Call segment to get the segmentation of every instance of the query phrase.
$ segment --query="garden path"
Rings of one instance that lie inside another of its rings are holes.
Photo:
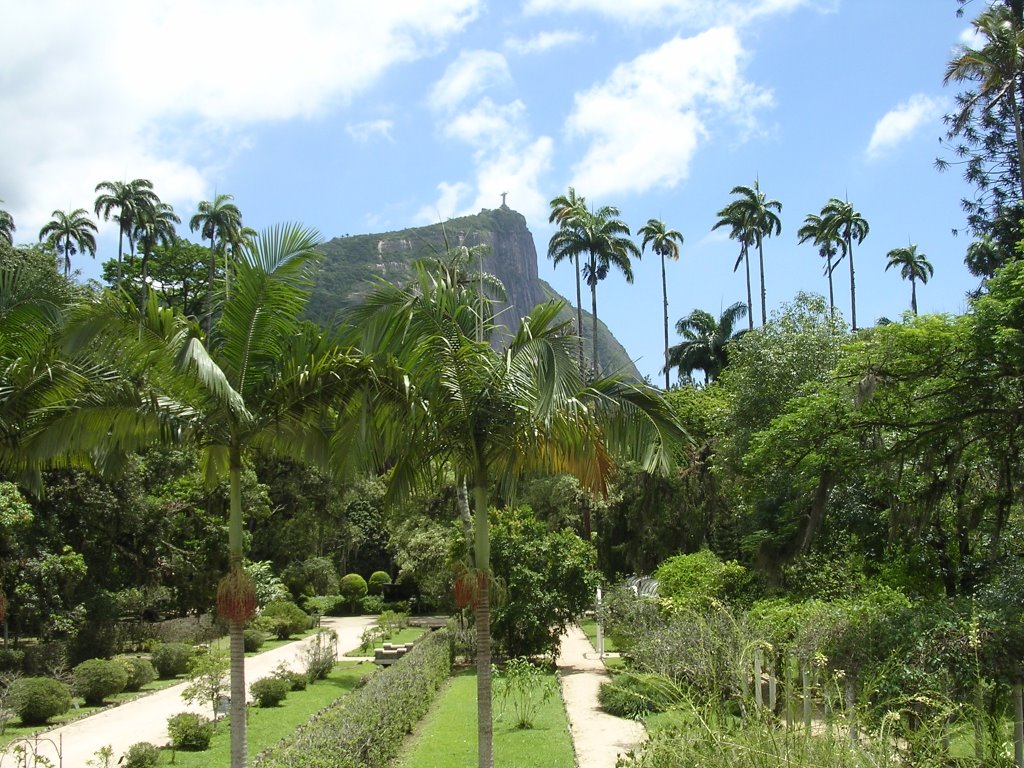
[[[610,715],[602,711],[598,703],[598,692],[601,682],[611,679],[609,673],[585,634],[578,626],[573,626],[563,635],[557,662],[562,690],[579,768],[614,768],[619,755],[632,750],[644,740],[646,733],[642,724]]]
[[[82,768],[95,758],[96,752],[108,744],[112,749],[116,760],[133,744],[144,740],[161,746],[169,741],[165,722],[171,715],[187,710],[209,715],[209,708],[186,705],[180,695],[187,683],[181,683],[73,722],[40,735],[40,739],[53,740],[39,743],[38,754],[65,768]],[[302,651],[310,638],[283,645],[246,659],[246,680],[250,682],[268,675],[282,662],[295,669],[299,669]],[[376,621],[376,616],[324,618],[320,625],[338,632],[338,658],[360,645],[363,630]],[[62,742],[62,761],[58,762],[56,744]]]

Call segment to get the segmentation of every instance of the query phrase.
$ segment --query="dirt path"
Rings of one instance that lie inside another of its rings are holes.
[[[610,675],[582,630],[577,626],[572,626],[562,638],[560,650],[557,660],[562,690],[576,754],[578,768],[614,768],[618,756],[634,748],[644,740],[646,733],[641,723],[608,715],[599,708],[597,695],[601,682],[610,679]]]
[[[84,768],[102,746],[110,745],[116,760],[132,745],[142,740],[161,746],[168,741],[166,722],[171,715],[188,710],[210,715],[208,707],[188,706],[180,696],[187,683],[181,683],[41,734],[38,749],[38,754],[65,768]],[[301,654],[308,641],[309,637],[246,659],[246,684],[268,675],[282,662],[295,669],[300,669]],[[375,622],[375,617],[324,618],[320,625],[337,631],[339,657],[359,646],[363,629]],[[62,745],[60,763],[57,751],[58,742]]]

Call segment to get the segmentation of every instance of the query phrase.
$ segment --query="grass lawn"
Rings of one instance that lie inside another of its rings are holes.
[[[371,647],[367,648],[360,646],[344,655],[354,657],[372,655],[375,647],[381,647],[384,642],[395,644],[402,644],[418,640],[428,629],[420,627],[407,627],[392,635],[390,639],[376,641]]]
[[[354,688],[360,679],[375,670],[374,664],[367,662],[339,662],[327,678],[307,687],[305,691],[292,691],[278,707],[268,708],[248,707],[248,738],[250,759],[259,752],[293,733],[298,726],[305,723],[311,716]],[[230,764],[230,746],[229,725],[227,719],[221,719],[209,749],[201,752],[193,752],[162,750],[160,765],[173,763],[182,768],[208,768],[212,766],[226,766]]]
[[[597,648],[597,623],[595,619],[589,618],[580,621],[579,624],[595,649]],[[615,644],[613,639],[606,634],[604,637],[604,648],[605,652],[619,652]]]
[[[246,657],[257,655],[272,650],[276,648],[308,637],[314,634],[322,628],[317,627],[295,634],[284,640],[269,635],[257,652],[245,652]],[[230,638],[227,634],[215,639],[209,643],[211,650],[216,650],[221,651],[227,655],[230,651]]]
[[[477,763],[476,716],[476,676],[474,671],[465,671],[454,675],[446,687],[439,694],[434,706],[407,741],[394,768],[464,768]],[[517,729],[510,720],[511,715],[501,718],[499,699],[495,698],[494,751],[496,768],[574,768],[575,758],[562,701],[557,693],[540,707],[534,729]]]

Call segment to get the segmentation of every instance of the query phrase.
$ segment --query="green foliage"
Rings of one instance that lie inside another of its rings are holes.
[[[273,573],[271,561],[247,561],[244,565],[245,572],[252,580],[255,586],[258,606],[264,606],[271,602],[289,598],[288,590],[281,578]]]
[[[190,712],[182,712],[168,718],[167,729],[171,742],[171,746],[175,749],[189,751],[203,751],[208,749],[214,732],[214,723],[206,717]]]
[[[308,682],[314,682],[319,679],[325,679],[335,665],[337,658],[337,634],[332,630],[320,630],[305,647],[302,656]]]
[[[227,674],[229,666],[229,656],[221,651],[217,651],[211,648],[204,653],[193,657],[189,665],[189,683],[180,694],[184,700],[190,703],[209,704],[214,721],[217,715],[217,704],[228,692]]]
[[[254,623],[256,627],[271,632],[279,639],[286,639],[293,635],[306,630],[310,625],[310,617],[291,601],[274,601],[265,606]]]
[[[273,675],[277,678],[284,681],[288,686],[288,691],[298,691],[305,690],[309,682],[307,673],[295,671],[289,668],[285,662],[281,662],[275,669]]]
[[[149,659],[137,656],[119,656],[114,659],[126,669],[127,679],[125,686],[126,691],[137,691],[157,678],[157,674],[153,664]]]
[[[667,678],[661,675],[636,673],[628,671],[615,675],[613,679],[602,683],[598,693],[598,700],[602,709],[610,714],[620,717],[632,719],[640,719],[649,714],[663,711],[680,702],[682,695],[678,688]]]
[[[385,600],[379,595],[366,595],[360,602],[360,606],[362,614],[379,614],[384,608]]]
[[[184,643],[176,643],[172,642],[162,644],[156,647],[152,654],[152,663],[160,679],[169,679],[184,674],[188,671],[190,661],[194,654],[192,646]]]
[[[382,571],[374,571],[370,576],[368,583],[368,589],[370,594],[379,595],[383,593],[384,587],[390,585],[392,581],[389,573]]]
[[[349,603],[350,609],[352,613],[356,612],[357,604],[367,595],[368,587],[366,580],[359,574],[350,573],[342,577],[339,587],[339,592]]]
[[[72,700],[70,689],[66,684],[52,678],[40,677],[26,677],[17,679],[11,684],[10,695],[10,705],[24,725],[43,725],[52,717],[65,713],[71,708]]]
[[[340,595],[317,595],[306,597],[303,602],[303,606],[306,612],[312,615],[325,616],[338,616],[343,614],[346,604],[345,599]]]
[[[709,549],[691,554],[677,555],[661,564],[653,574],[658,583],[659,596],[673,608],[696,610],[706,607],[717,600],[735,604],[746,597],[751,585],[751,576],[747,569],[735,561],[722,561]]]
[[[650,597],[637,596],[630,588],[620,584],[611,587],[603,591],[600,616],[606,636],[612,638],[616,646],[621,652],[628,653],[638,641],[661,627],[664,623],[657,600]]]
[[[435,694],[450,673],[450,655],[449,640],[445,631],[438,631],[428,636],[385,672],[372,675],[366,685],[317,714],[293,737],[257,755],[252,762],[253,768],[284,768],[300,762],[306,765],[329,765],[333,768],[386,768],[415,724],[429,708]]]
[[[330,595],[339,593],[339,582],[336,568],[329,558],[323,557],[315,557],[288,566],[282,574],[282,579],[292,594],[297,598],[304,595]]]
[[[260,708],[275,707],[285,699],[291,687],[290,681],[285,680],[275,676],[271,676],[254,681],[250,686],[250,692]]]
[[[82,662],[74,668],[72,688],[75,694],[83,698],[88,705],[101,705],[104,699],[125,690],[128,680],[128,672],[125,666],[119,660],[107,659],[90,659]]]
[[[139,742],[132,745],[122,758],[121,765],[125,768],[154,768],[158,765],[160,757],[160,749],[154,744],[147,742]]]
[[[556,689],[555,681],[543,670],[526,658],[514,658],[508,660],[502,669],[494,668],[497,694],[502,708],[500,717],[510,708],[515,728],[528,729],[533,727],[540,706],[551,698]]]
[[[266,641],[266,635],[261,629],[251,628],[243,631],[243,646],[246,653],[257,653]]]

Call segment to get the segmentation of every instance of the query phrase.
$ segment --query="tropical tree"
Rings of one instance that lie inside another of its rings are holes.
[[[232,297],[223,301],[217,320],[204,340],[201,330],[177,310],[159,306],[152,293],[142,313],[123,293],[106,292],[72,323],[68,346],[74,350],[86,349],[115,366],[127,384],[75,406],[48,434],[55,449],[90,449],[105,469],[116,465],[119,454],[145,445],[173,440],[191,443],[200,449],[208,483],[214,485],[228,479],[230,504],[228,532],[229,571],[218,588],[218,610],[230,621],[231,767],[246,766],[246,734],[243,626],[255,608],[255,588],[243,569],[243,519],[241,477],[247,455],[254,451],[327,465],[340,441],[332,438],[329,405],[335,403],[343,413],[345,399],[372,386],[371,367],[298,318],[309,295],[319,237],[315,231],[296,225],[282,225],[266,231],[240,254]]]
[[[613,266],[622,272],[628,284],[633,282],[631,257],[640,258],[640,251],[629,237],[630,233],[629,227],[619,218],[619,209],[613,206],[604,206],[594,212],[582,208],[567,214],[562,226],[556,232],[549,243],[549,254],[556,262],[566,258],[577,260],[584,254],[588,257],[582,268],[583,277],[591,289],[592,312],[592,370],[600,371],[597,347],[598,329],[597,284],[606,277]]]
[[[88,253],[95,258],[96,244],[95,235],[98,229],[85,209],[80,208],[70,212],[55,210],[50,221],[42,227],[39,233],[40,242],[44,241],[54,246],[58,254],[63,256],[64,271],[65,277],[69,276],[71,267],[71,257],[79,252]]]
[[[916,243],[890,250],[887,254],[887,260],[886,270],[898,267],[902,278],[911,282],[911,309],[914,316],[918,315],[918,309],[916,293],[916,285],[918,281],[925,285],[934,273],[934,267],[928,260],[926,255],[918,252]]]
[[[705,384],[717,379],[727,363],[727,345],[745,331],[735,331],[736,322],[746,314],[749,308],[742,302],[737,302],[724,310],[717,321],[711,313],[698,309],[676,322],[676,331],[685,341],[670,348],[665,370],[666,376],[671,368],[678,368],[681,378],[685,373],[688,377],[696,370],[703,370]]]
[[[512,495],[520,478],[530,473],[555,471],[574,474],[586,488],[603,492],[613,455],[633,455],[648,472],[663,472],[671,465],[672,446],[681,433],[659,392],[644,385],[605,377],[588,382],[573,358],[575,342],[559,318],[563,302],[541,303],[525,318],[506,351],[497,354],[486,341],[477,341],[479,299],[455,284],[450,273],[431,274],[420,263],[415,284],[405,288],[382,286],[352,316],[372,345],[365,348],[395,356],[408,372],[414,406],[402,418],[378,418],[387,448],[390,498],[433,487],[443,469],[469,484],[474,501],[472,558],[466,581],[473,590],[477,643],[478,758],[481,768],[492,767],[491,652],[489,583],[491,576],[489,507],[494,493],[504,500]],[[492,309],[485,318],[489,334],[495,327]]]
[[[577,195],[574,187],[569,187],[567,194],[559,196],[551,200],[549,204],[551,211],[549,217],[549,223],[557,223],[561,229],[569,226],[574,217],[586,212],[586,205],[585,198]],[[568,253],[563,253],[552,248],[556,241],[554,235],[549,242],[548,255],[555,266],[567,257],[573,261],[575,267],[576,289],[576,308],[577,318],[576,329],[578,337],[578,359],[581,370],[583,366],[583,331],[581,285],[581,272],[578,252]]]
[[[823,237],[838,236],[845,245],[844,253],[848,258],[850,278],[851,304],[851,330],[857,331],[855,273],[853,251],[853,243],[855,239],[859,245],[869,233],[869,225],[866,219],[847,201],[832,197],[822,209],[821,215],[823,231]]]
[[[6,241],[8,245],[13,245],[13,234],[16,228],[12,215],[6,210],[0,209],[0,240]]]
[[[755,180],[753,187],[740,185],[733,188],[730,194],[739,196],[719,213],[720,220],[713,229],[726,224],[734,228],[731,237],[739,238],[751,245],[756,245],[758,250],[762,325],[767,322],[763,243],[764,238],[781,233],[781,221],[778,215],[783,206],[776,200],[768,200],[759,187],[759,180]],[[738,234],[737,227],[741,230]]]
[[[669,389],[669,333],[667,283],[665,265],[666,256],[673,260],[679,260],[679,249],[684,241],[682,234],[676,230],[667,230],[666,225],[661,220],[652,218],[636,233],[643,236],[642,245],[643,250],[650,242],[653,251],[659,255],[661,262],[661,271],[663,295],[664,342],[665,362],[665,389]]]
[[[103,220],[108,220],[113,217],[118,223],[119,228],[118,265],[118,284],[123,278],[122,266],[123,260],[123,240],[128,235],[131,251],[134,255],[134,228],[137,217],[145,209],[154,207],[160,202],[153,189],[152,182],[146,179],[135,179],[129,182],[109,181],[100,182],[95,189],[99,194],[95,201],[94,211],[97,217],[102,216]]]
[[[745,268],[747,307],[748,329],[753,330],[753,311],[749,259],[749,247],[754,244],[753,233],[746,219],[746,212],[735,208],[730,203],[716,214],[720,219],[712,226],[712,231],[721,227],[728,226],[730,230],[729,238],[740,242],[740,252],[734,265],[734,273],[742,263]]]
[[[155,248],[159,245],[167,246],[173,243],[177,236],[175,226],[181,223],[180,217],[175,214],[171,205],[160,202],[153,207],[141,210],[136,220],[135,227],[135,237],[138,241],[142,249],[141,276],[143,297],[147,296],[149,289],[149,262]]]
[[[831,231],[821,216],[811,213],[806,216],[804,224],[799,229],[797,233],[800,244],[810,240],[818,247],[820,256],[825,260],[824,273],[828,280],[829,300],[830,312],[834,318],[835,312],[833,281],[832,277],[834,269],[844,257],[846,242],[835,232]]]
[[[207,330],[212,327],[212,320],[217,253],[227,243],[240,239],[242,215],[239,209],[232,201],[234,196],[227,194],[217,194],[212,201],[201,201],[198,206],[198,212],[190,218],[189,226],[191,231],[201,233],[201,237],[210,241],[210,253],[208,267],[208,284],[207,311],[203,323]]]

